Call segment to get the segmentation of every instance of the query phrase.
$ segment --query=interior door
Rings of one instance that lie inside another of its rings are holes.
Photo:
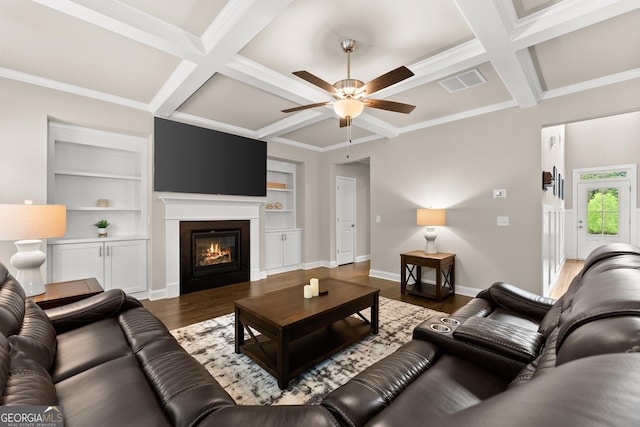
[[[617,242],[630,243],[630,181],[599,181],[597,182],[578,182],[577,237],[577,253],[579,259],[585,259],[592,250],[606,243]]]
[[[336,232],[337,265],[342,265],[355,262],[356,216],[356,178],[336,177],[336,219],[337,223]]]

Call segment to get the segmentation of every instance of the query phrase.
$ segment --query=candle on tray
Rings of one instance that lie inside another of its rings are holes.
[[[312,278],[310,281],[310,285],[312,292],[312,296],[317,297],[315,296],[319,296],[319,279],[315,278]]]
[[[307,299],[312,298],[312,292],[311,285],[305,285],[304,288],[304,298]]]

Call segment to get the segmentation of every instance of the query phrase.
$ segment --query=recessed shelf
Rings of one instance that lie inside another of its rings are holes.
[[[121,175],[111,174],[95,173],[75,171],[70,171],[68,170],[64,171],[60,170],[54,172],[55,175],[64,176],[86,177],[91,178],[114,179],[123,180],[128,180],[141,181],[143,177],[131,175]]]
[[[72,206],[67,206],[67,211],[134,211],[134,212],[143,210],[141,208],[129,207],[92,207]]]
[[[288,188],[284,189],[272,188],[267,188],[267,192],[293,192],[293,189]]]

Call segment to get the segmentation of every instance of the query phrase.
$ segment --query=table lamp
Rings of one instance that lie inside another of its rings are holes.
[[[446,213],[445,209],[417,209],[416,221],[417,225],[426,226],[424,236],[426,240],[425,254],[434,254],[438,252],[437,246],[435,242],[437,237],[436,232],[436,226],[442,226],[446,225]]]
[[[27,296],[39,295],[45,292],[44,284],[40,268],[46,260],[46,254],[39,249],[43,238],[51,238],[64,236],[66,229],[66,207],[62,205],[34,205],[26,200],[24,205],[10,204],[0,204],[0,240],[17,240],[15,244],[19,251],[10,258],[10,262],[17,270],[16,279],[24,289]]]

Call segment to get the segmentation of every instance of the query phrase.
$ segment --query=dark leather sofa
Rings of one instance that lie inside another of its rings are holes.
[[[557,301],[533,295],[503,283],[496,284],[449,317],[433,316],[414,328],[414,338],[331,393],[318,405],[280,406],[238,406],[200,364],[184,352],[162,324],[135,300],[118,291],[111,291],[65,306],[43,311],[24,296],[22,289],[0,264],[0,385],[2,405],[62,405],[67,426],[151,426],[174,425],[241,426],[541,426],[640,426],[640,277],[640,248],[624,245],[608,245],[593,252],[565,295]]]

